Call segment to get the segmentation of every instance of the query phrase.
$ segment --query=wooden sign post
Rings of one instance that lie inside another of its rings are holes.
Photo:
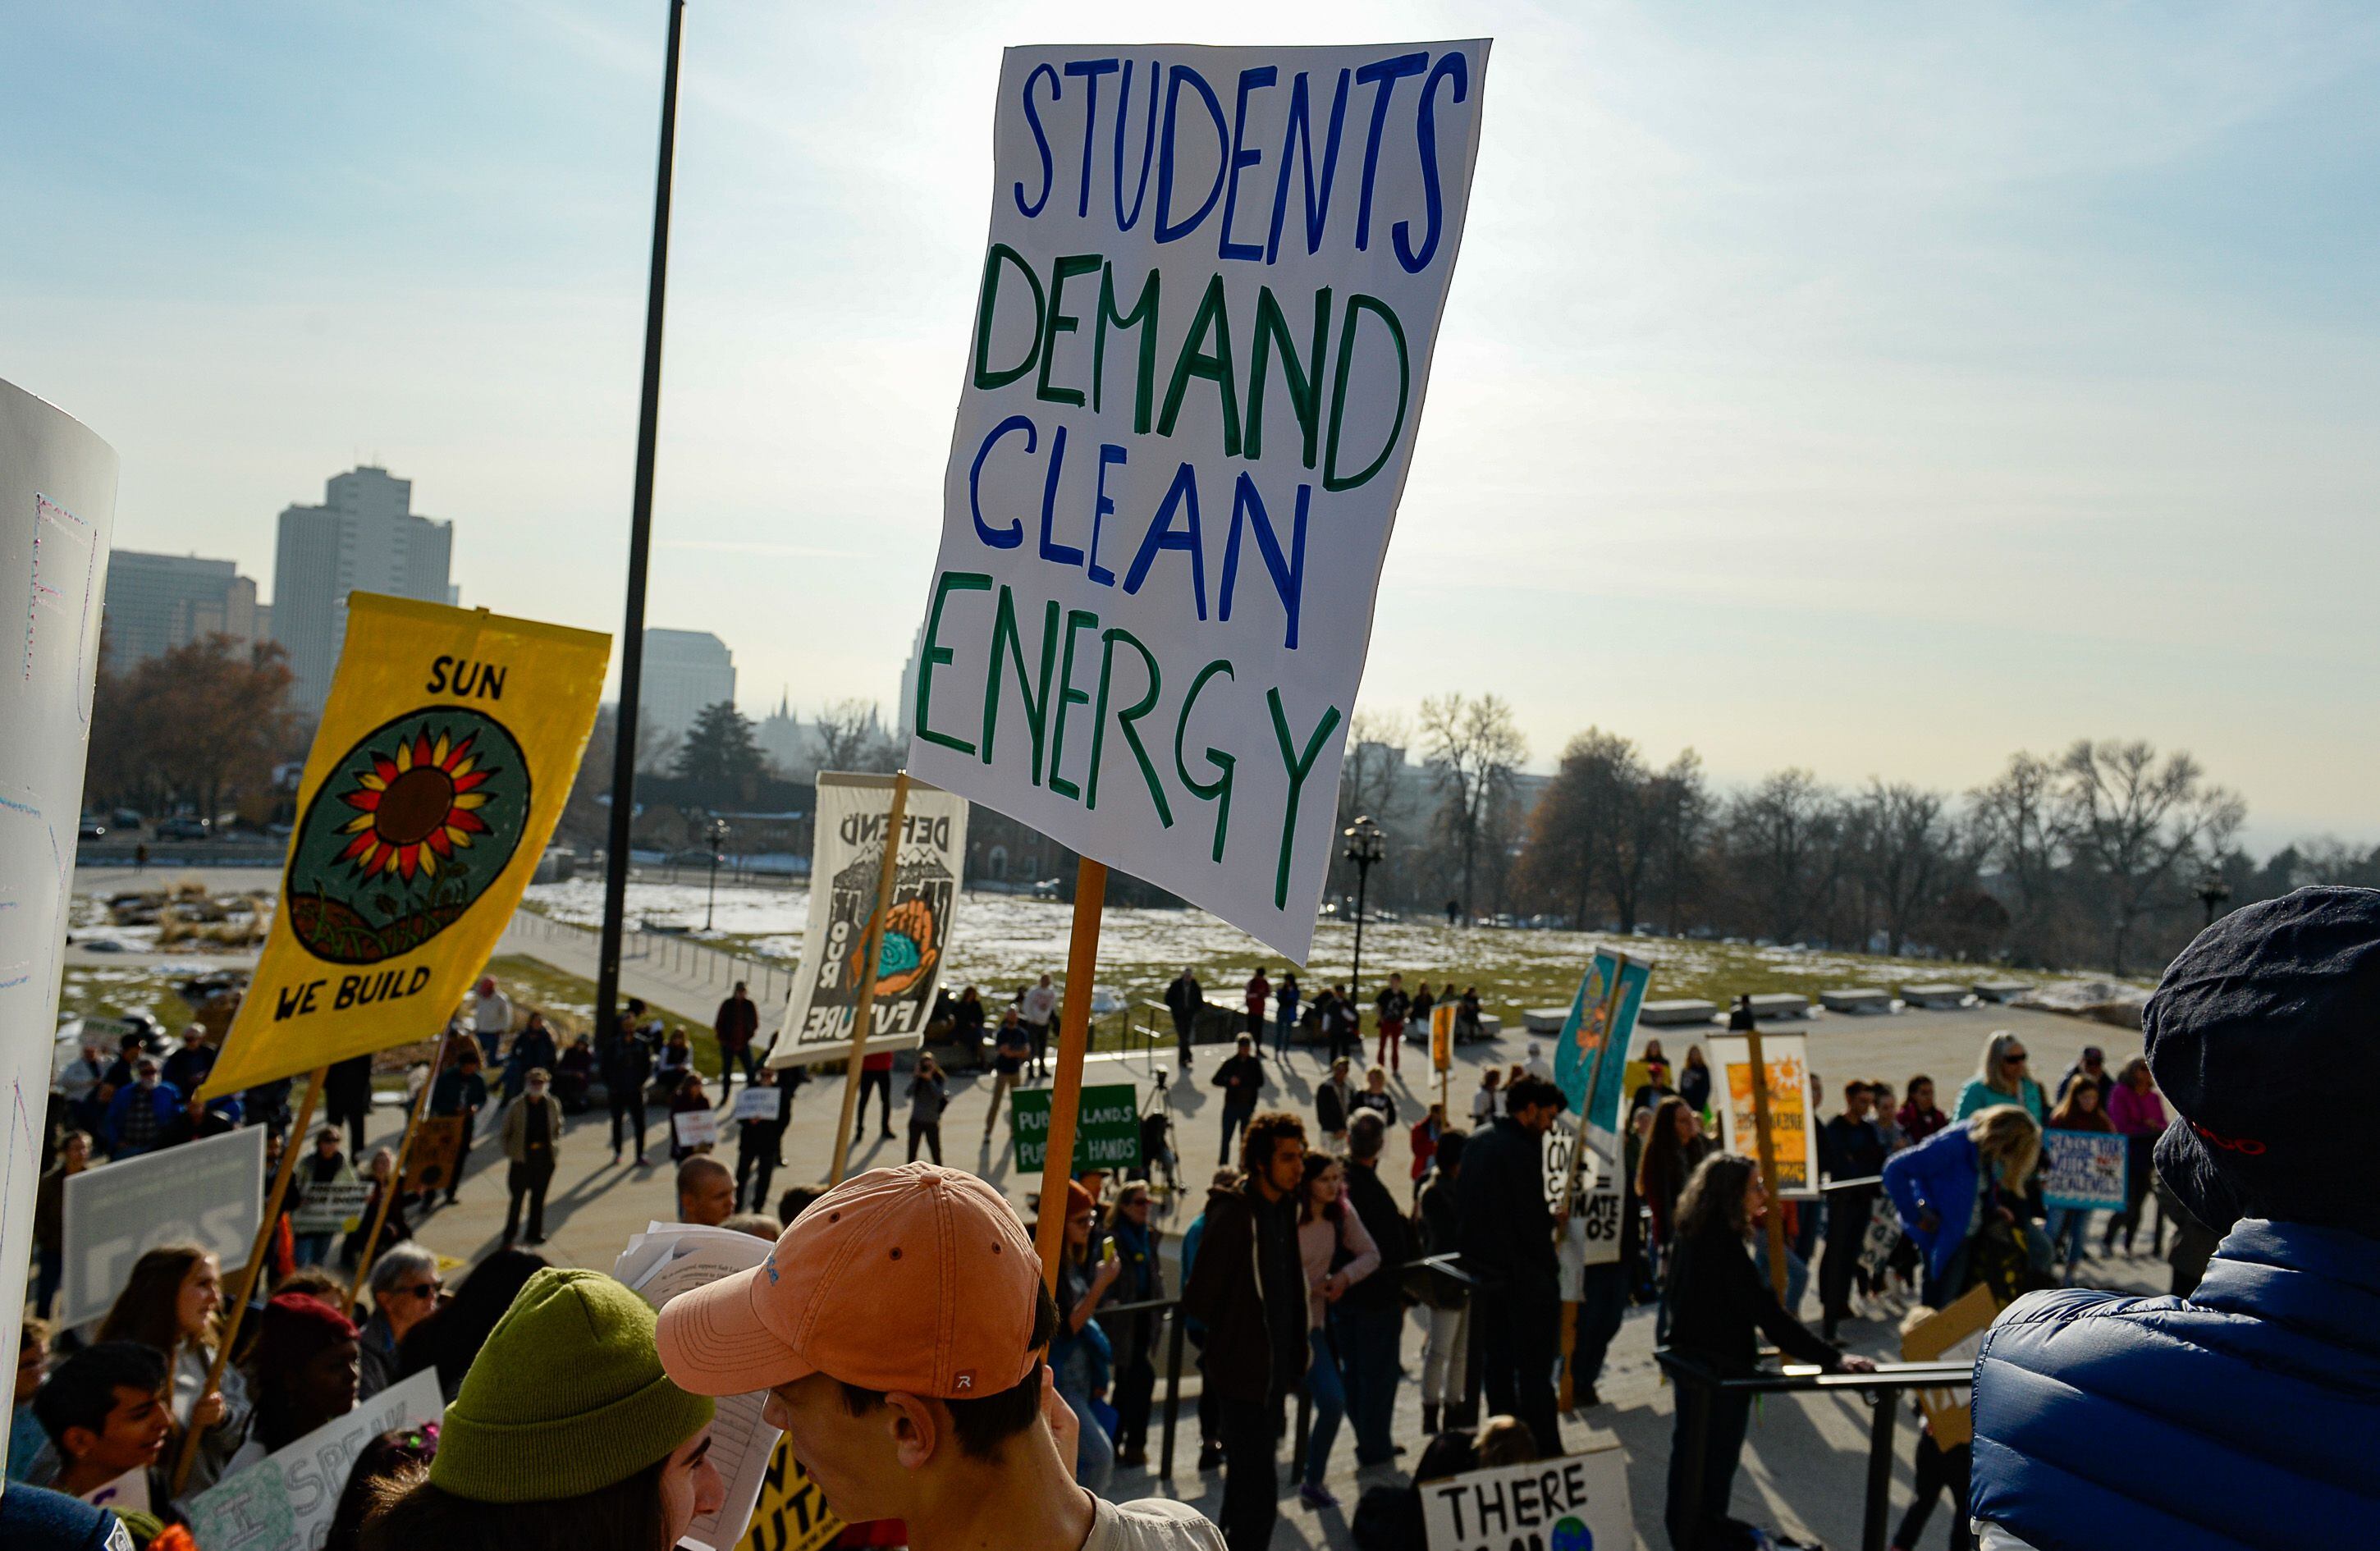
[[[327,1067],[317,1067],[312,1073],[267,1195],[249,1258],[240,1276],[237,1290],[224,1317],[223,1327],[204,1384],[193,1404],[217,1391],[265,1263],[283,1206],[304,1141],[322,1092]],[[198,1441],[204,1429],[190,1425],[185,1428],[172,1470],[171,1495],[179,1496],[195,1461]]]
[[[1071,1181],[1073,1157],[1107,872],[1105,865],[1085,857],[1079,861],[1062,1019],[1036,1231],[1036,1248],[1041,1261],[1045,1284],[1054,1291],[1060,1258],[1063,1253],[1067,1187]]]
[[[905,817],[910,782],[910,775],[905,768],[896,777],[892,791],[875,903],[864,934],[861,974],[856,991],[852,1041],[846,1065],[846,1077],[829,1183],[839,1183],[844,1177],[868,1040],[871,1032],[875,987],[880,961],[884,927],[896,879],[901,829]]]
[[[1765,1221],[1771,1286],[1780,1306],[1785,1303],[1788,1280],[1782,1218],[1782,1203],[1779,1196],[1767,1081],[1762,1036],[1755,1022],[1745,1031],[1755,1118],[1756,1157],[1769,1204]]]
[[[1625,973],[1630,962],[1625,954],[1615,953],[1610,982],[1597,1015],[1601,1032],[1578,1118],[1577,1133],[1558,1213],[1557,1233],[1566,1239],[1570,1216],[1576,1208],[1585,1159],[1589,1148],[1587,1115],[1599,1084],[1600,1072],[1610,1052]],[[1575,1347],[1579,1304],[1573,1302],[1563,1304],[1560,1330],[1561,1363],[1557,1405],[1565,1412],[1573,1408],[1575,1397],[1572,1361]]]

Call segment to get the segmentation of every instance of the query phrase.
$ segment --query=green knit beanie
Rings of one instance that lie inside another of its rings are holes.
[[[578,1496],[621,1482],[672,1452],[712,1421],[713,1400],[683,1392],[665,1375],[655,1347],[656,1314],[638,1294],[607,1275],[582,1269],[545,1268],[531,1276],[473,1361],[455,1401],[446,1408],[429,1482],[455,1496],[490,1503],[552,1501]]]

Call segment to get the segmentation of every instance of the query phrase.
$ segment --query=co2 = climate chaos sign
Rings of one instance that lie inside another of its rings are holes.
[[[407,600],[353,593],[341,658],[301,782],[282,894],[257,971],[203,1091],[209,1097],[437,1035],[501,937],[553,830],[590,729],[610,651],[608,636]]]

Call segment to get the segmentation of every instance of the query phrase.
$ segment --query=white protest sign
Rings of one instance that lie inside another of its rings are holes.
[[[1563,1302],[1582,1301],[1584,1267],[1617,1262],[1620,1257],[1623,1199],[1621,1182],[1607,1156],[1591,1145],[1582,1170],[1578,1198],[1557,1248],[1559,1293]],[[1543,1140],[1542,1168],[1548,1209],[1559,1209],[1576,1142],[1575,1117],[1566,1113],[1558,1117]]]
[[[2123,1134],[2051,1129],[2044,1132],[2042,1154],[2043,1203],[2049,1208],[2122,1211],[2126,1206],[2126,1178],[2129,1141]]]
[[[186,1506],[193,1535],[205,1551],[320,1551],[358,1456],[381,1433],[439,1420],[443,1408],[435,1370],[425,1370],[358,1404],[357,1408],[188,1500]]]
[[[798,971],[769,1064],[782,1068],[845,1057],[849,1050],[868,926],[876,905],[892,777],[823,771],[818,778],[808,917]],[[879,963],[868,1048],[870,1053],[920,1046],[949,947],[952,919],[965,865],[967,805],[963,798],[913,782],[907,797],[893,888]]]
[[[128,1471],[115,1479],[82,1495],[83,1500],[95,1506],[126,1512],[147,1513],[151,1511],[150,1468],[142,1466]]]
[[[25,1304],[33,1215],[88,743],[117,475],[117,457],[105,442],[55,406],[0,382],[0,618],[7,622],[0,660],[0,1308],[17,1310]],[[14,1373],[21,1322],[0,1318],[0,1371]],[[5,1453],[10,1413],[0,1411],[0,1453]]]
[[[57,1315],[62,1325],[75,1326],[103,1317],[123,1288],[131,1266],[143,1252],[164,1243],[194,1242],[212,1253],[225,1274],[244,1266],[261,1218],[266,1129],[259,1125],[88,1169],[63,1181],[62,1281]]]
[[[678,1146],[691,1149],[715,1145],[718,1138],[718,1124],[716,1113],[707,1109],[675,1113],[673,1117],[674,1134]]]
[[[291,1214],[292,1231],[299,1234],[343,1233],[356,1230],[370,1201],[371,1185],[350,1175],[333,1181],[309,1182],[304,1188],[300,1201]]]
[[[1529,1464],[1484,1470],[1419,1485],[1428,1551],[1508,1551],[1516,1545],[1544,1551],[1626,1551],[1634,1545],[1624,1452],[1617,1446]]]
[[[1477,42],[1349,47],[1049,46],[1006,51],[992,124],[993,208],[944,490],[944,525],[916,677],[909,769],[1036,828],[1062,844],[1189,898],[1300,963],[1306,959],[1330,848],[1341,757],[1366,654],[1378,576],[1406,477],[1472,184],[1489,44]]]
[[[774,1121],[780,1114],[783,1090],[777,1087],[750,1086],[736,1097],[733,1118],[737,1121]]]

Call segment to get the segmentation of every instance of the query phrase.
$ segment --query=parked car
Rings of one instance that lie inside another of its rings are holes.
[[[81,817],[79,826],[79,841],[94,842],[103,839],[107,832],[104,823],[94,816],[86,815]]]
[[[183,841],[203,841],[212,837],[212,825],[206,820],[193,818],[177,817],[162,819],[156,824],[156,833],[159,839]]]
[[[120,806],[110,815],[109,821],[117,829],[137,830],[143,822],[142,816],[136,810]]]

